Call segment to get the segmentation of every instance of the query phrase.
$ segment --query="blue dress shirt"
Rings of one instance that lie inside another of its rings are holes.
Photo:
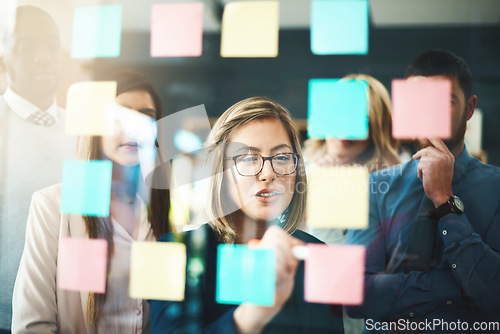
[[[406,319],[422,322],[437,319],[467,322],[470,330],[476,321],[500,321],[500,168],[483,164],[469,155],[466,147],[455,160],[452,186],[453,193],[461,199],[465,206],[464,215],[450,214],[441,219],[437,224],[436,238],[431,271],[427,273],[415,271],[405,273],[404,264],[412,223],[424,193],[422,182],[417,176],[418,161],[414,161],[370,174],[370,198],[369,227],[364,230],[349,230],[347,238],[347,244],[361,244],[367,247],[365,285],[365,299],[363,305],[346,307],[347,313],[352,317],[389,320]],[[437,328],[434,332],[446,332],[446,330]]]

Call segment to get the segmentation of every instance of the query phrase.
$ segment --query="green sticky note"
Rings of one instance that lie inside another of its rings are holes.
[[[274,306],[275,284],[276,275],[275,270],[275,250],[263,248],[250,248],[245,245],[232,245],[227,244],[218,246],[216,297],[217,303],[232,304],[250,303],[263,306]]]
[[[79,7],[75,8],[74,13],[72,48],[71,58],[119,57],[120,53],[122,20],[122,5],[106,5],[104,6],[95,6]]]
[[[105,217],[109,217],[109,212],[111,189],[112,161],[97,161],[65,160],[63,166],[62,190],[61,199],[61,213]]]
[[[362,140],[368,138],[368,94],[367,96],[368,85],[365,81],[352,79],[348,80],[334,79],[310,79],[309,84],[308,115],[308,133],[309,137],[320,138],[324,138],[328,137],[341,139]]]
[[[311,49],[314,54],[319,55],[344,54],[360,54],[364,55],[368,53],[368,33],[369,29],[368,10],[368,0],[312,0],[311,5]]]

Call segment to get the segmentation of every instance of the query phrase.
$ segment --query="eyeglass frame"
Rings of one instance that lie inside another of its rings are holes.
[[[257,153],[246,154],[242,154],[226,158],[224,159],[227,160],[233,160],[238,174],[244,177],[250,177],[258,175],[262,172],[265,163],[268,159],[270,161],[271,167],[274,173],[280,176],[290,175],[297,171],[298,164],[299,160],[302,156],[298,153],[287,152],[283,153],[278,153],[271,156],[265,157]],[[247,155],[251,155],[260,157],[262,162],[259,171],[254,174],[250,175],[243,175],[238,169],[236,161],[237,158],[243,156],[249,156]],[[284,174],[276,172],[272,160],[275,157],[284,154],[290,154],[296,158],[296,163],[294,164],[294,168],[292,172]]]

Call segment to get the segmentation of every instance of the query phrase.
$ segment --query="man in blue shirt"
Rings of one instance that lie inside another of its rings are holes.
[[[465,124],[472,116],[477,103],[477,97],[471,94],[472,81],[470,70],[463,59],[447,51],[433,50],[421,54],[407,69],[405,75],[409,80],[427,80],[447,78],[452,82],[452,136],[449,140],[431,139],[420,140],[421,148],[408,163],[374,173],[369,177],[371,186],[369,227],[364,230],[352,230],[348,233],[347,244],[364,244],[367,248],[364,305],[345,308],[351,317],[366,318],[365,332],[380,332],[420,330],[420,332],[457,332],[461,331],[500,332],[500,168],[483,164],[470,156],[464,145]],[[426,225],[431,227],[427,240],[415,231]],[[424,254],[413,251],[415,244],[429,253],[429,263],[425,265]],[[429,207],[424,215],[426,202]]]

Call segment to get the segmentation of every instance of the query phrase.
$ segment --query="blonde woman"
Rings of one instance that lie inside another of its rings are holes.
[[[213,127],[207,146],[212,175],[208,208],[209,222],[197,230],[185,233],[180,238],[186,242],[188,253],[188,268],[192,268],[193,258],[198,257],[204,264],[204,272],[194,276],[190,274],[186,287],[186,298],[184,302],[150,301],[153,333],[344,333],[340,307],[308,303],[304,302],[304,265],[292,255],[292,247],[310,242],[319,243],[317,239],[306,233],[297,229],[304,213],[306,180],[299,136],[289,112],[275,101],[261,97],[253,97],[237,103],[224,112]],[[252,239],[261,239],[260,246],[276,248],[276,285],[275,304],[270,308],[247,303],[237,305],[217,304],[215,299],[217,246],[224,243],[233,244],[246,244]],[[180,237],[171,234],[161,237],[161,241],[175,240]]]
[[[347,80],[363,80],[368,83],[369,127],[369,137],[365,140],[344,140],[332,138],[321,139],[315,138],[308,139],[305,143],[305,147],[304,154],[309,164],[323,166],[346,165],[352,165],[357,164],[366,166],[370,172],[389,167],[400,163],[398,155],[398,142],[391,135],[391,102],[389,94],[383,84],[376,79],[366,74],[349,74],[342,79]]]
[[[150,333],[149,304],[143,300],[130,298],[128,293],[130,254],[131,245],[133,241],[157,240],[162,234],[171,231],[168,219],[169,203],[169,194],[167,190],[151,189],[149,205],[139,196],[140,183],[138,147],[142,144],[126,132],[116,136],[97,136],[81,138],[78,155],[83,160],[109,160],[113,163],[110,205],[110,214],[107,218],[64,214],[60,214],[61,183],[35,192],[31,204],[27,227],[26,242],[14,290],[12,331],[17,333]],[[60,237],[85,238],[99,238],[108,240],[108,258],[106,294],[61,290],[56,284],[58,241]],[[161,101],[152,84],[142,75],[132,72],[123,72],[109,78],[117,82],[116,103],[156,119],[161,118]]]

